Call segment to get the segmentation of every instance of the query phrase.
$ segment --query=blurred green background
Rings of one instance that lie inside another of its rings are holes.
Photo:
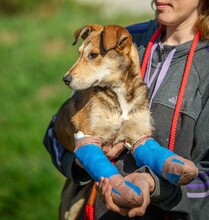
[[[106,15],[104,14],[102,5],[93,6],[89,4],[80,4],[76,1],[71,0],[0,0],[0,96],[0,198],[0,220],[50,220],[57,219],[58,208],[60,196],[60,192],[65,178],[56,170],[52,164],[49,156],[42,144],[42,140],[44,133],[51,118],[56,112],[63,101],[68,98],[70,91],[62,81],[62,77],[76,59],[78,54],[77,49],[79,45],[72,47],[73,37],[73,31],[89,23],[110,24],[118,24],[124,26],[146,20],[151,17],[145,14],[131,15],[131,13]]]

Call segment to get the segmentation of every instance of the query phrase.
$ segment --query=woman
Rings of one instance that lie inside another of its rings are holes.
[[[208,203],[209,187],[209,113],[209,6],[208,0],[156,0],[152,2],[156,8],[157,22],[153,21],[128,27],[138,48],[140,57],[142,58],[142,73],[149,90],[150,103],[150,107],[155,124],[155,131],[153,138],[162,146],[170,148],[180,155],[195,162],[199,170],[199,176],[191,183],[185,186],[177,187],[157,176],[147,167],[136,168],[132,160],[130,155],[124,152],[116,159],[116,165],[122,174],[127,176],[126,178],[133,180],[140,179],[140,188],[143,192],[144,196],[144,203],[139,207],[130,210],[121,208],[114,204],[111,197],[111,188],[107,179],[102,179],[98,186],[99,194],[103,201],[97,199],[95,206],[95,219],[107,219],[181,219],[204,220],[209,219]],[[76,164],[74,155],[64,151],[62,147],[55,144],[57,140],[53,136],[53,123],[52,123],[45,138],[45,144],[50,152],[57,168],[65,175],[79,184],[84,184],[89,180],[89,176]],[[117,156],[117,152],[108,152],[105,148],[106,155]],[[156,33],[158,24],[162,28]],[[52,141],[55,145],[53,149],[52,145]],[[74,173],[70,172],[72,167]],[[154,33],[155,39],[152,38]],[[77,173],[81,174],[79,177]]]

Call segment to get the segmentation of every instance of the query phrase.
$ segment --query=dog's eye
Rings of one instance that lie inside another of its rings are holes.
[[[93,59],[97,57],[98,55],[98,53],[89,53],[88,57],[89,59]]]

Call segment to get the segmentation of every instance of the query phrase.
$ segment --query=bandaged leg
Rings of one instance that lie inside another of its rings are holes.
[[[112,187],[113,197],[113,201],[118,205],[122,207],[132,207],[141,205],[143,201],[143,196],[141,190],[130,182],[129,181],[125,181],[124,179],[119,173],[117,169],[108,159],[105,155],[100,147],[94,144],[87,144],[83,146],[82,146],[75,150],[75,155],[76,157],[84,168],[95,181],[100,181],[101,177],[103,177],[108,178]]]
[[[198,169],[196,167],[193,162],[183,158],[177,155],[173,152],[165,148],[160,146],[156,141],[152,139],[149,139],[144,142],[146,143],[134,147],[133,155],[136,161],[137,166],[141,167],[142,166],[146,165],[150,167],[153,172],[169,181],[171,183],[177,185],[183,185],[187,184],[197,177],[198,173]]]

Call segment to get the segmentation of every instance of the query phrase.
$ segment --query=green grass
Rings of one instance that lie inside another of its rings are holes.
[[[0,83],[1,92],[0,97],[0,173],[0,220],[7,220],[13,219],[22,220],[50,220],[57,219],[60,191],[64,181],[64,177],[54,168],[47,153],[42,144],[42,138],[49,122],[53,114],[55,114],[61,104],[70,95],[70,90],[63,85],[62,78],[63,75],[76,59],[78,46],[72,47],[73,37],[74,30],[89,23],[114,24],[126,25],[148,19],[148,17],[134,16],[126,15],[108,18],[104,16],[94,8],[86,6],[79,6],[75,4],[66,4],[56,8],[39,7],[37,11],[35,11],[10,17],[0,16],[0,74],[1,78]],[[49,9],[43,14],[43,8]]]

